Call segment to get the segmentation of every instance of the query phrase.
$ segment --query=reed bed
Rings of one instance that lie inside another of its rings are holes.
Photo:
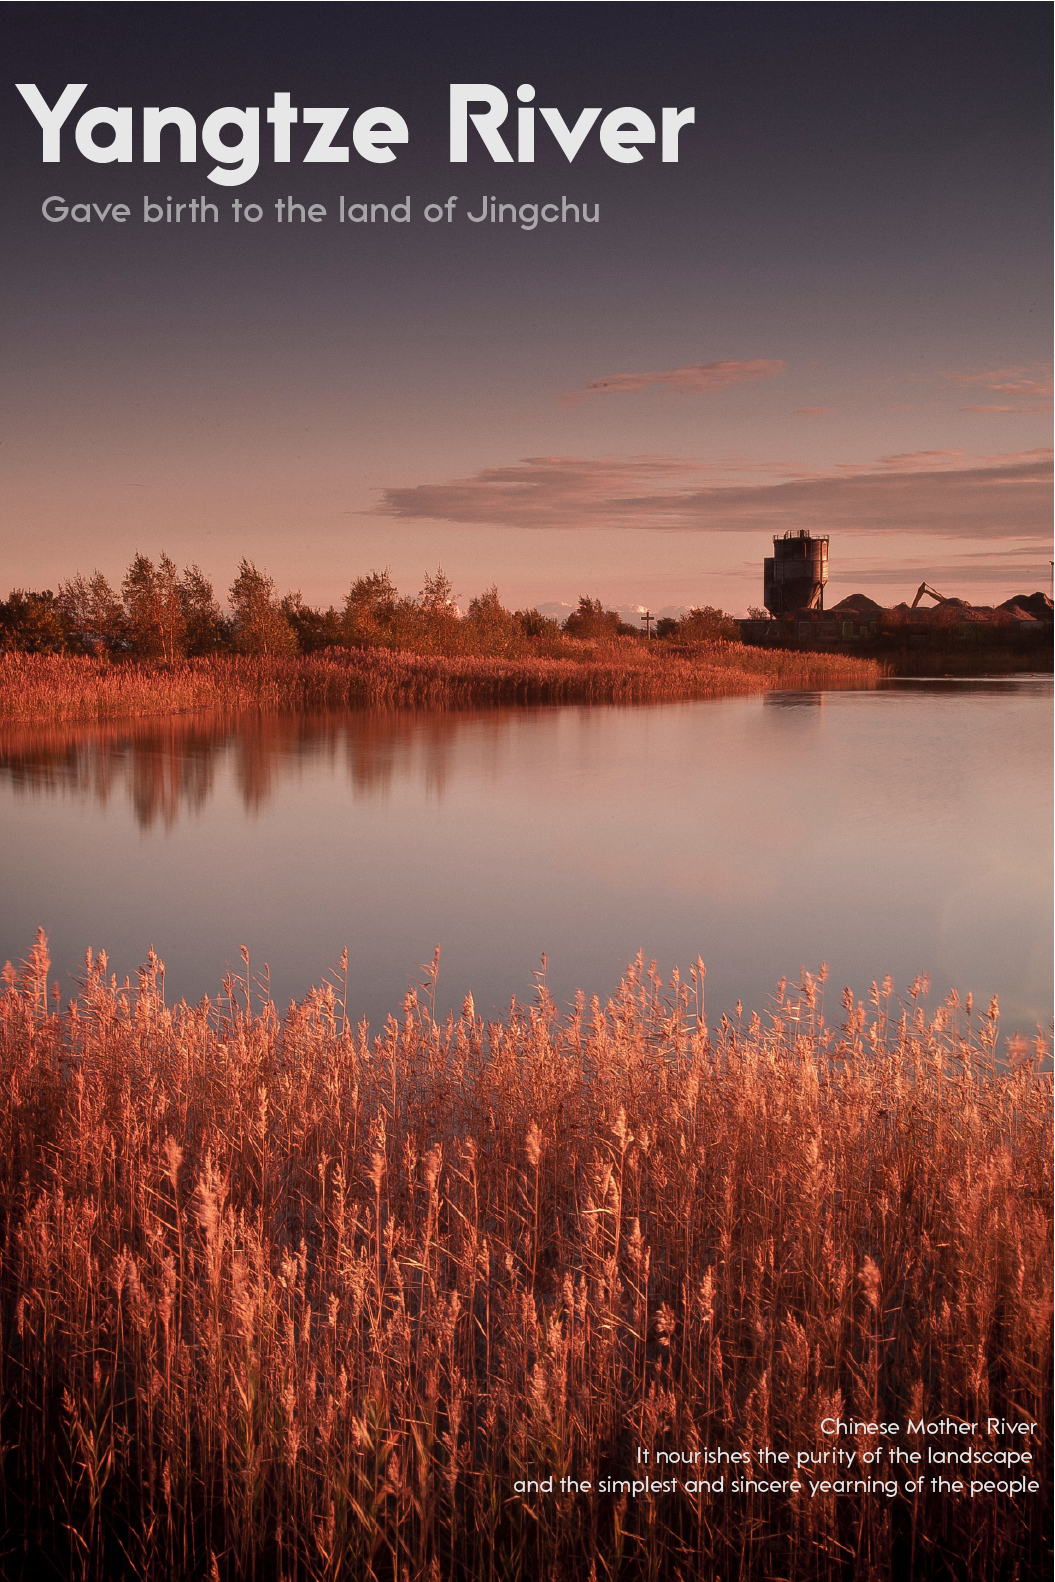
[[[461,1018],[436,1025],[427,982],[373,1040],[351,1021],[341,975],[280,1016],[246,969],[212,1004],[166,1006],[163,967],[152,955],[131,989],[89,956],[77,1000],[59,1006],[43,936],[0,1000],[0,1215],[4,1576],[381,1579],[834,1578],[1042,1576],[1048,1517],[1051,1296],[1050,1087],[1043,1040],[998,1051],[995,1003],[982,1018],[951,1000],[926,1017],[916,984],[900,1010],[885,985],[863,1005],[846,993],[841,1028],[825,1023],[818,979],[780,990],[766,1016],[704,1026],[701,970],[665,986],[638,961],[608,1005],[582,1000],[562,1017],[540,986],[537,1003],[486,1026],[467,999]],[[799,1496],[730,1492],[731,1476],[769,1477],[758,1450],[831,1451],[828,1417],[870,1422],[962,1418],[980,1429],[953,1438],[957,1450],[1024,1443],[985,1431],[989,1417],[1031,1422],[1037,1494],[947,1498],[931,1491]],[[610,1493],[599,1485],[640,1476],[638,1448],[747,1454],[719,1492]],[[591,1492],[559,1493],[561,1478],[591,1482]]]
[[[558,654],[516,658],[412,653],[385,649],[337,650],[294,658],[226,656],[175,661],[112,661],[107,658],[7,653],[0,655],[0,719],[100,720],[210,708],[290,709],[327,707],[448,708],[500,704],[540,704],[656,702],[739,694],[770,688],[873,686],[886,671],[878,661],[786,651],[771,652],[719,640],[676,651],[628,638],[601,644],[561,637]]]

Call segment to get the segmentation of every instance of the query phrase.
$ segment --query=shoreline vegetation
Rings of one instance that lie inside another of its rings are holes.
[[[769,652],[740,644],[738,624],[718,608],[698,607],[680,621],[665,621],[663,639],[651,639],[585,594],[562,625],[534,610],[508,611],[493,587],[471,601],[465,615],[455,606],[452,586],[441,570],[426,576],[418,597],[400,595],[387,572],[372,572],[352,583],[341,610],[311,608],[298,593],[278,597],[272,579],[244,559],[228,593],[228,614],[221,609],[208,580],[197,566],[178,570],[165,554],[157,564],[137,553],[118,592],[101,573],[60,582],[58,593],[15,590],[0,606],[0,719],[101,720],[195,709],[455,708],[501,704],[626,703],[713,697],[766,689],[873,685],[887,670],[880,662],[839,655]]]
[[[516,657],[395,651],[383,648],[324,652],[303,656],[217,656],[176,661],[0,654],[0,722],[99,721],[209,709],[315,710],[328,708],[447,709],[499,705],[614,704],[676,701],[739,695],[770,689],[874,687],[887,671],[881,663],[836,655],[759,650],[720,639],[677,651],[618,637],[605,644],[563,639],[559,655],[540,653]]]
[[[1050,1524],[1051,1256],[1051,1087],[1045,1039],[999,1041],[996,1002],[983,1014],[954,996],[928,1014],[920,979],[899,1003],[889,982],[825,1020],[822,973],[779,988],[767,1012],[705,1026],[702,964],[666,985],[638,959],[612,1000],[558,1013],[539,974],[536,1003],[486,1026],[468,998],[458,1020],[433,1021],[436,964],[375,1039],[349,1018],[347,964],[282,1016],[248,963],[212,1003],[166,1005],[163,966],[152,953],[133,986],[118,984],[89,952],[77,999],[60,1006],[43,936],[0,996],[0,1162],[4,1576],[338,1578],[491,1582],[500,1577],[822,1579],[1040,1577]],[[1030,1451],[1039,1493],[941,1494],[930,1480],[904,1487],[913,1470],[887,1463],[868,1492],[770,1493],[758,1448],[815,1455],[873,1448]],[[640,1477],[639,1447],[689,1456],[721,1450],[750,1458],[697,1474],[724,1487],[628,1496],[610,1483]],[[822,1425],[833,1419],[901,1425],[881,1440],[834,1440]],[[1001,1421],[1042,1425],[1039,1435],[1003,1434]],[[937,1436],[906,1431],[909,1420],[946,1425]],[[561,1478],[591,1483],[590,1491],[559,1493]]]

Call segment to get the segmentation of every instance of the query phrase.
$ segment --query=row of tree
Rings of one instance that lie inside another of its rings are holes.
[[[536,609],[511,611],[502,606],[496,586],[472,600],[464,616],[457,610],[450,581],[441,570],[427,576],[417,598],[399,594],[388,571],[370,573],[353,581],[341,610],[311,607],[297,592],[278,597],[273,579],[244,557],[228,593],[228,611],[222,610],[210,581],[196,564],[180,570],[165,552],[155,561],[137,552],[117,590],[101,572],[60,582],[57,592],[14,590],[0,605],[0,650],[40,653],[98,654],[168,660],[221,653],[296,655],[337,647],[481,647],[492,651],[533,638],[566,636],[595,640],[641,632],[585,594],[562,626]],[[683,640],[737,636],[735,624],[718,609],[693,610],[683,621],[659,621],[657,635]]]

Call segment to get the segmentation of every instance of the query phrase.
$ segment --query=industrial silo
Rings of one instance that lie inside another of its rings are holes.
[[[774,617],[823,608],[823,590],[828,578],[828,536],[815,537],[803,529],[774,538],[774,556],[764,559],[764,605]]]

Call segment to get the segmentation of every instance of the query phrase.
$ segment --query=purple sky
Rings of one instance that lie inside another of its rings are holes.
[[[738,612],[761,601],[761,564],[774,532],[803,527],[831,534],[831,602],[858,587],[885,601],[911,597],[921,579],[980,603],[1049,585],[1051,448],[1048,12],[1043,6],[14,6],[5,7],[3,564],[0,595],[99,567],[117,581],[135,550],[198,562],[225,590],[243,553],[314,602],[339,602],[353,577],[387,565],[405,592],[441,563],[463,602],[493,582],[508,605],[573,603],[585,591],[625,608],[715,603]],[[391,165],[302,163],[314,129],[293,128],[293,160],[231,190],[208,182],[209,159],[176,164],[174,133],[159,166],[141,163],[140,107],[184,105],[201,121],[219,105],[266,107],[280,90],[299,105],[350,106],[343,141],[361,108],[389,104],[407,118],[411,140]],[[448,163],[447,91],[451,81],[493,82],[514,102],[520,82],[572,123],[583,106],[696,107],[675,163],[614,164],[593,132],[571,166],[540,124],[534,164],[494,164],[473,133],[466,165]],[[72,142],[82,107],[133,105],[137,130],[133,163],[91,164]],[[50,105],[69,81],[89,83],[64,132],[61,164],[42,164],[40,130],[13,84],[34,81]],[[509,203],[598,203],[598,223],[470,223],[490,195]],[[217,201],[218,225],[143,225],[143,196]],[[40,206],[49,197],[130,205],[129,222],[47,223]],[[338,201],[394,203],[410,196],[410,224],[340,225]],[[327,207],[323,223],[277,225],[273,201],[284,195]],[[426,224],[424,204],[459,196],[454,223]],[[259,225],[233,224],[232,199],[264,206]]]

